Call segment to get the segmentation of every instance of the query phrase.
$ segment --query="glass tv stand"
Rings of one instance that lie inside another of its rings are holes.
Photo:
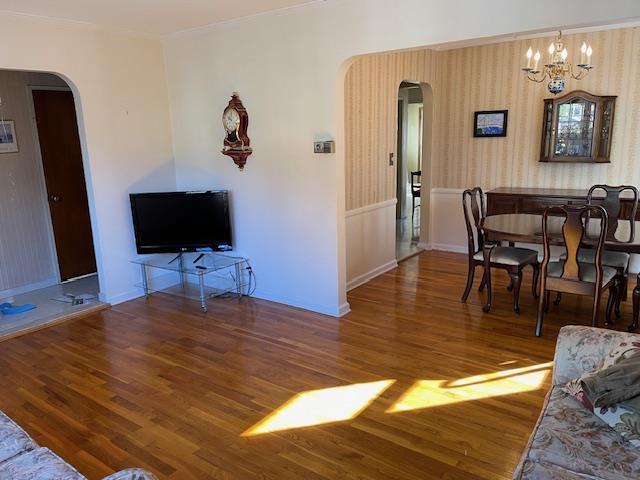
[[[135,285],[142,288],[146,297],[155,292],[160,292],[192,299],[198,300],[203,311],[207,312],[207,300],[216,297],[227,294],[235,294],[242,296],[249,293],[245,291],[244,277],[245,271],[250,268],[247,259],[240,257],[233,257],[217,253],[194,253],[145,255],[132,260],[132,263],[139,265],[141,269],[142,283]]]

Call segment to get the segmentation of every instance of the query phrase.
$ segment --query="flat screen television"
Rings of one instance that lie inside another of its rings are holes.
[[[202,251],[227,251],[232,249],[232,245],[228,195],[227,191],[200,191],[192,192],[141,193],[130,194],[133,223],[138,254],[191,252]]]

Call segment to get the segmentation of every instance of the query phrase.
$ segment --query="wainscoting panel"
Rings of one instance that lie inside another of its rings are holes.
[[[350,290],[397,266],[395,255],[395,199],[346,212],[347,262],[347,289]],[[466,235],[461,204],[462,189],[448,189],[438,188],[431,191],[431,243],[421,243],[422,248],[465,253],[467,252]]]
[[[395,255],[395,215],[396,199],[385,201],[346,212],[346,226],[347,284],[348,291],[397,266]]]
[[[431,249],[436,250],[467,253],[467,236],[463,213],[461,200],[463,190],[452,188],[435,188],[431,190]]]

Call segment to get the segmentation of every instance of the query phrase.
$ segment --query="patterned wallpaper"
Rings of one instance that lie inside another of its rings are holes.
[[[398,84],[402,79],[423,81],[431,84],[434,96],[432,187],[457,188],[479,185],[486,189],[502,186],[585,188],[596,182],[640,184],[640,28],[627,28],[565,36],[571,60],[578,54],[581,42],[585,40],[593,46],[596,67],[585,80],[568,82],[566,91],[580,89],[601,95],[617,95],[611,164],[590,165],[538,163],[543,98],[549,97],[545,84],[535,84],[526,80],[520,70],[526,49],[530,44],[544,54],[553,37],[516,41],[436,52],[424,50],[373,55],[358,58],[346,76],[347,172],[347,210],[394,198],[394,169],[387,166],[387,154],[396,150],[396,129],[395,106]],[[472,136],[473,111],[493,109],[509,109],[508,137],[477,139]]]
[[[388,154],[396,151],[397,125],[397,100],[399,84],[404,80],[410,80],[432,83],[434,58],[438,54],[430,50],[410,51],[362,56],[355,61],[347,73],[345,81],[346,169],[346,196],[347,210],[353,209],[395,198],[395,168],[388,165]]]
[[[0,115],[15,122],[19,153],[0,153],[0,292],[56,278],[55,266],[52,260],[52,246],[50,240],[48,217],[48,206],[39,156],[37,154],[32,123],[27,102],[27,89],[29,74],[25,72],[0,71],[0,97],[2,97],[2,108]]]

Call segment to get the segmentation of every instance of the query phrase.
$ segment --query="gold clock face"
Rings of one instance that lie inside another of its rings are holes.
[[[227,108],[224,113],[222,118],[224,127],[227,132],[234,132],[237,130],[240,123],[240,117],[238,111],[233,108]]]

